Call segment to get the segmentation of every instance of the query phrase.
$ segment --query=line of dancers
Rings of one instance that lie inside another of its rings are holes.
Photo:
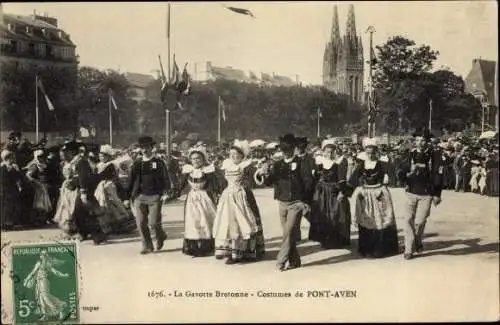
[[[297,245],[301,238],[300,227],[302,218],[306,218],[310,223],[309,239],[320,243],[323,248],[341,248],[350,246],[350,223],[357,224],[359,232],[358,253],[363,256],[379,258],[399,253],[396,221],[391,195],[387,187],[389,180],[385,162],[378,160],[376,140],[369,138],[363,140],[364,153],[359,158],[357,166],[347,179],[347,163],[344,157],[334,158],[336,147],[332,140],[325,140],[322,145],[323,157],[317,158],[306,152],[307,138],[297,138],[292,133],[279,138],[282,160],[260,162],[255,173],[248,172],[252,162],[248,157],[250,147],[247,141],[235,141],[229,151],[229,156],[218,169],[209,164],[205,146],[192,147],[188,154],[190,164],[182,166],[181,189],[187,193],[184,211],[185,228],[183,250],[185,254],[195,256],[215,255],[217,259],[225,259],[226,265],[262,259],[266,255],[261,216],[249,183],[252,177],[259,184],[265,184],[273,187],[283,233],[283,237],[276,264],[278,270],[283,271],[301,267],[301,260]],[[411,152],[411,158],[402,175],[406,183],[407,202],[403,227],[405,238],[404,258],[409,259],[423,250],[422,237],[432,204],[437,205],[441,202],[442,167],[437,156],[426,145],[431,136],[427,131],[415,135],[415,147]],[[153,156],[154,140],[149,137],[143,137],[138,140],[142,156],[134,162],[129,183],[129,201],[124,202],[132,207],[142,240],[142,255],[154,252],[150,229],[156,234],[157,250],[161,249],[167,236],[161,225],[161,203],[167,199],[171,186],[164,161]],[[352,212],[349,197],[353,203]]]

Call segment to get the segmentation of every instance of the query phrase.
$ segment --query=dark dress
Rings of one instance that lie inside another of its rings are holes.
[[[358,244],[358,251],[360,255],[379,258],[396,254],[399,252],[398,243],[397,230],[391,196],[387,186],[383,185],[384,176],[387,171],[384,163],[378,161],[373,169],[366,169],[364,163],[360,164],[349,180],[349,184],[353,187],[357,187],[353,194],[353,200],[355,200],[355,209],[354,216],[358,224],[359,237]]]
[[[21,203],[21,198],[19,188],[18,186],[23,182],[23,176],[21,172],[13,168],[9,169],[4,164],[0,168],[0,198],[1,224],[2,230],[7,230],[20,223]]]
[[[319,177],[311,206],[310,221],[309,239],[320,243],[323,248],[329,249],[346,247],[350,245],[350,228],[351,222],[350,207],[347,195],[338,201],[337,197],[340,192],[346,195],[346,184],[343,180],[345,173],[344,169],[340,168],[338,164],[334,163],[328,168],[322,165],[316,166],[316,173]]]

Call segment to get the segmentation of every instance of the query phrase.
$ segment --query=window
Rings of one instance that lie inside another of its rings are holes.
[[[53,56],[53,49],[51,45],[46,44],[45,46],[46,50],[46,56],[51,57]]]
[[[29,43],[28,48],[28,53],[32,55],[35,55],[35,44],[33,43]]]
[[[18,42],[14,40],[11,40],[10,45],[11,43],[11,53],[17,53],[18,51]]]

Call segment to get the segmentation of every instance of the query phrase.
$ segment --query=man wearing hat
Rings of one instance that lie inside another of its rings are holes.
[[[274,198],[279,202],[279,211],[283,233],[283,239],[281,247],[277,257],[277,266],[280,271],[284,271],[288,269],[293,269],[301,266],[301,261],[296,242],[300,241],[300,232],[301,218],[309,213],[310,207],[304,202],[307,200],[306,185],[312,183],[312,175],[308,172],[304,172],[301,159],[293,154],[296,146],[296,137],[292,134],[287,134],[280,138],[280,147],[284,158],[269,167],[264,166],[256,172],[256,179],[263,176],[265,185],[274,185]]]
[[[141,151],[142,156],[135,161],[132,167],[129,179],[128,190],[133,212],[142,241],[142,249],[141,254],[146,254],[151,253],[154,249],[150,231],[150,227],[156,235],[156,249],[160,250],[163,246],[167,236],[162,227],[162,222],[161,210],[162,202],[168,198],[167,194],[171,187],[167,169],[163,160],[153,155],[153,150],[155,143],[152,138],[148,136],[139,138],[138,145]]]
[[[306,152],[307,147],[309,142],[307,137],[296,137],[296,157],[300,159],[301,163],[302,173],[312,176],[306,180],[308,183],[304,184],[305,190],[305,201],[309,206],[311,203],[313,198],[315,186],[315,179],[314,177],[316,164],[313,155]]]
[[[404,258],[408,260],[412,258],[414,253],[423,251],[423,244],[422,242],[426,221],[430,214],[432,203],[436,206],[441,202],[442,181],[443,167],[438,156],[428,146],[428,142],[432,135],[426,130],[414,132],[414,148],[410,151],[410,155],[408,163],[405,167],[403,172],[404,180],[406,184],[407,208],[404,221],[404,238],[405,245]]]

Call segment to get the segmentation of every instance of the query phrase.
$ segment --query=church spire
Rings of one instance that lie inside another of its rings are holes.
[[[336,5],[334,5],[334,9],[332,25],[331,36],[331,40],[334,42],[338,42],[340,39],[339,18],[338,20],[338,6]]]
[[[352,39],[356,39],[356,32],[355,17],[354,8],[353,4],[350,4],[349,7],[348,11],[348,15],[346,27],[346,34],[347,38]]]

